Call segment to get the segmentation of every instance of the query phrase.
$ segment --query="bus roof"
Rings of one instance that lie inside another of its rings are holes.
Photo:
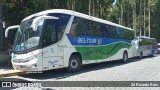
[[[155,39],[157,38],[152,38],[145,36],[139,36],[139,38],[143,38],[150,39]]]
[[[157,39],[156,38],[152,38],[144,36],[140,36],[136,38],[138,38],[143,39],[156,41],[157,43]]]
[[[29,16],[22,20],[23,21],[29,19],[33,17],[44,15],[48,14],[49,13],[59,13],[71,15],[83,18],[90,20],[91,20],[103,23],[115,26],[130,30],[134,30],[133,29],[126,27],[123,26],[109,21],[98,18],[84,14],[77,12],[69,10],[61,9],[49,9],[51,10],[47,10],[33,14]]]

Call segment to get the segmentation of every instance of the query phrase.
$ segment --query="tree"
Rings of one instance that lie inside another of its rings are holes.
[[[112,5],[113,1],[111,0],[64,0],[4,0],[3,5],[3,12],[5,17],[4,18],[7,26],[18,24],[20,24],[21,20],[25,18],[27,16],[37,12],[49,9],[67,9],[72,10],[93,16],[101,18],[106,20],[111,21],[118,24],[132,28],[136,31],[135,35],[140,36],[138,35],[143,35],[142,30],[144,30],[144,35],[148,35],[149,31],[151,31],[151,37],[153,37],[160,38],[158,35],[160,25],[158,16],[159,10],[156,8],[160,8],[159,0],[116,0],[116,4],[114,6]],[[153,3],[155,3],[155,6],[149,6]]]
[[[136,0],[134,0],[133,13],[133,29],[135,32],[135,37],[136,35]]]
[[[0,51],[4,50],[3,49],[3,33],[2,20],[2,0],[0,0]]]

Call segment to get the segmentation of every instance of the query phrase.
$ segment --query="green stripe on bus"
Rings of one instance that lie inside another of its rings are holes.
[[[93,47],[95,46],[85,47],[75,47],[78,53],[79,52],[80,52],[82,56],[82,59],[85,60],[95,60],[106,59],[114,55],[120,50],[124,48],[128,48],[128,50],[131,46],[132,45],[124,42],[119,42],[121,43],[114,43],[109,45],[101,46],[97,46]]]

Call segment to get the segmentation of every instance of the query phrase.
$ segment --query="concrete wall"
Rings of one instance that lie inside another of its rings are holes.
[[[10,56],[9,56],[8,52],[5,51],[1,52],[0,50],[0,66],[4,66],[7,65],[10,60]]]

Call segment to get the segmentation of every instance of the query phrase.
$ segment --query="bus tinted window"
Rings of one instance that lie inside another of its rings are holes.
[[[91,36],[104,37],[115,38],[122,39],[133,40],[134,38],[134,31],[129,30],[122,28],[106,24],[98,22],[85,19],[77,17],[75,17],[72,24],[69,35],[70,39],[71,37],[80,36]]]
[[[141,39],[140,42],[140,46],[147,45],[153,45],[157,43],[156,40],[156,39],[143,38],[139,38]]]
[[[101,23],[100,24],[99,31],[102,37],[107,37],[107,27],[106,29],[105,24]]]
[[[62,37],[65,29],[67,25],[70,18],[70,15],[63,14],[55,13],[51,13],[47,15],[52,16],[54,16],[59,18],[57,22],[55,23],[57,23],[58,31],[57,30],[58,36],[58,41],[61,40]]]
[[[52,44],[61,40],[62,37],[65,29],[68,23],[70,16],[68,15],[55,13],[52,13],[48,15],[50,16],[54,16],[59,18],[60,19],[52,20],[46,20],[45,26],[43,32],[44,30],[43,37],[43,42],[44,46],[43,44],[44,47]]]
[[[43,39],[43,45],[44,47],[52,44],[56,42],[57,41],[57,37],[56,32],[57,26],[55,22],[58,20],[48,20],[47,19],[46,24],[44,28]]]

